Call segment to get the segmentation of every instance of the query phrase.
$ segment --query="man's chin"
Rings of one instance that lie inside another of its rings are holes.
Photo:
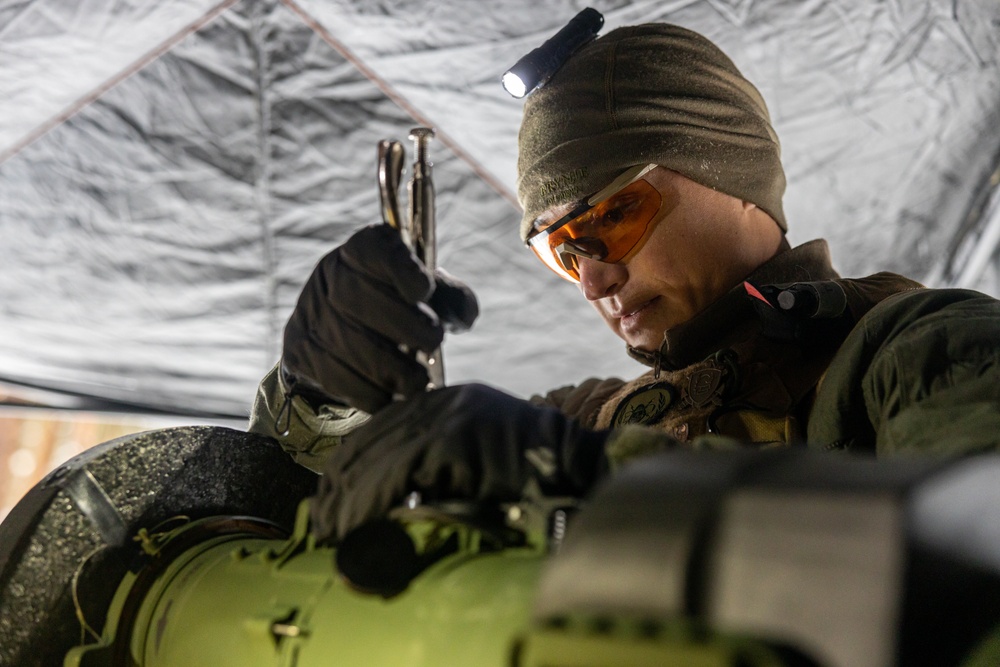
[[[617,333],[630,347],[649,352],[655,352],[659,350],[663,342],[665,331],[679,324],[675,310],[665,308],[665,299],[657,299],[650,308],[640,314],[641,318],[627,326],[620,321]]]
[[[622,336],[629,347],[639,350],[652,353],[658,351],[661,345],[663,338],[663,332],[656,333],[650,332],[643,332],[639,335]]]

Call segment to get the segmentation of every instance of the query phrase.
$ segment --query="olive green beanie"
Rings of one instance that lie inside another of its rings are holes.
[[[758,205],[787,230],[782,205],[785,179],[780,160],[780,147],[763,98],[726,55],[702,35],[674,25],[650,24],[619,28],[584,46],[541,88],[526,99],[519,137],[518,196],[524,212],[520,232],[526,238],[537,216],[552,206],[573,203],[605,187],[624,170],[639,164],[657,163],[710,188]]]

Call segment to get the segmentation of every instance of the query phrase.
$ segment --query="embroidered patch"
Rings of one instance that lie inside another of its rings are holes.
[[[612,428],[618,427],[628,424],[652,424],[659,420],[674,402],[677,397],[677,391],[674,386],[666,382],[661,382],[656,384],[640,388],[628,395],[620,402],[613,415],[610,424]]]
[[[713,400],[721,391],[720,387],[723,374],[719,368],[705,368],[695,371],[690,375],[687,395],[692,405],[697,408],[704,406]]]
[[[542,183],[538,189],[540,193],[542,206],[546,208],[556,204],[563,204],[569,201],[579,199],[581,195],[578,191],[580,182],[587,177],[589,169],[585,167],[581,167],[561,174],[556,178]]]

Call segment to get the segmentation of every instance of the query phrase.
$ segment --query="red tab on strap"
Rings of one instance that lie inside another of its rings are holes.
[[[750,283],[745,280],[743,284],[746,291],[750,296],[760,300],[769,306],[773,308],[773,305]]]

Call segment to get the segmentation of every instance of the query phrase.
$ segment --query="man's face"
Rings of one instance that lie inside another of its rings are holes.
[[[613,331],[631,346],[648,350],[658,349],[665,331],[688,320],[742,281],[746,276],[776,253],[782,240],[781,230],[772,218],[752,204],[713,190],[665,168],[657,167],[644,177],[660,192],[661,201],[648,241],[630,258],[615,264],[579,258],[580,289]],[[564,215],[571,206],[550,208],[538,219],[543,225]]]

